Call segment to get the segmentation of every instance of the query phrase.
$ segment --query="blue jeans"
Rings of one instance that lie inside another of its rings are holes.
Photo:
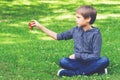
[[[109,64],[109,59],[107,57],[104,57],[100,58],[100,59],[88,62],[81,62],[77,60],[73,59],[66,58],[62,58],[60,61],[60,66],[66,70],[62,70],[60,73],[60,76],[70,76],[85,75],[89,75],[100,72],[106,68]]]

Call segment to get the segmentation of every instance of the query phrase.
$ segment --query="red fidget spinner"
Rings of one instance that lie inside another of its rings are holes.
[[[32,30],[33,30],[33,27],[31,23],[28,23],[29,29]]]

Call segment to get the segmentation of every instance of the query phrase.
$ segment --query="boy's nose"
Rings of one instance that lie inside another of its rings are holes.
[[[80,19],[76,18],[76,22],[77,21]]]
[[[75,21],[77,22],[77,20],[78,22],[77,17]]]
[[[78,23],[78,19],[76,19],[76,23]]]

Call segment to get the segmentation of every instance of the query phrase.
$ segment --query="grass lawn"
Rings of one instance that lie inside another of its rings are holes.
[[[0,3],[0,80],[120,80],[120,53],[119,55],[120,49],[120,1],[118,0],[50,0],[1,0]],[[103,42],[101,56],[108,56],[110,60],[110,64],[108,68],[108,74],[106,75],[99,75],[95,74],[91,76],[87,76],[65,77],[60,77],[56,76],[57,71],[61,68],[58,66],[60,58],[64,57],[68,57],[73,51],[73,40],[65,41],[56,41],[47,36],[47,35],[36,28],[33,29],[35,30],[30,31],[28,27],[27,23],[33,19],[34,19],[38,20],[41,24],[54,31],[60,33],[69,29],[76,25],[75,22],[75,10],[81,5],[91,5],[97,9],[98,13],[97,20],[94,25],[98,27],[101,31],[103,39]]]

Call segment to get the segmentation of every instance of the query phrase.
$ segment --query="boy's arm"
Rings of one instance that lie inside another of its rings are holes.
[[[37,27],[48,35],[54,39],[57,40],[57,33],[50,30],[43,26],[38,22],[35,20],[34,19],[31,23],[31,26],[36,26]]]

